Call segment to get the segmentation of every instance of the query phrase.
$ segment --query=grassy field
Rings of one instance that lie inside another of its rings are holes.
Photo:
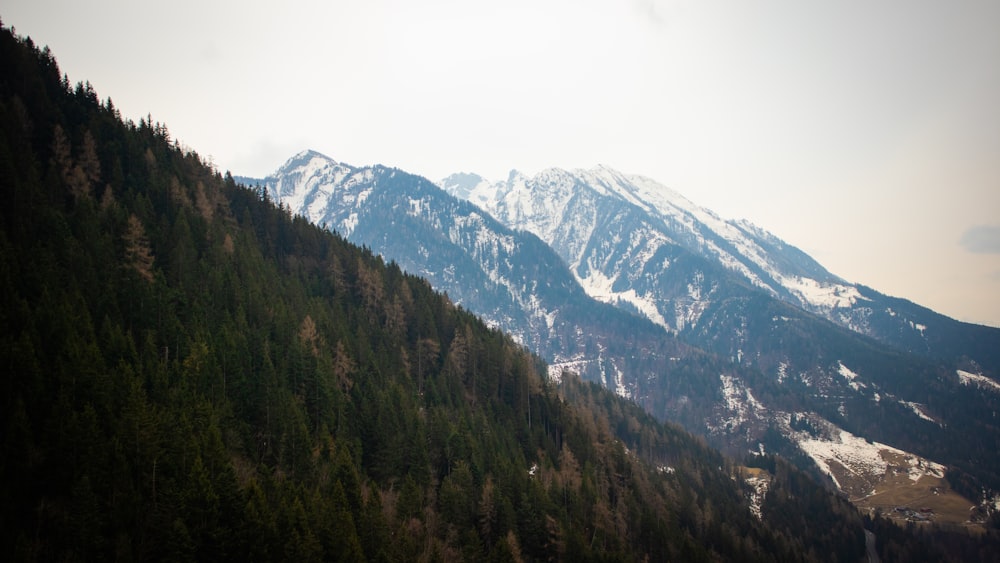
[[[884,476],[875,485],[873,494],[851,499],[860,510],[874,510],[897,521],[927,521],[942,524],[952,524],[973,527],[981,527],[977,524],[970,522],[970,511],[974,503],[954,492],[945,479],[931,475],[922,475],[915,482],[909,475],[904,464],[893,462],[900,461],[888,458],[889,466]]]

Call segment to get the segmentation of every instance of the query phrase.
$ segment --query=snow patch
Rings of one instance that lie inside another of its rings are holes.
[[[563,368],[558,365],[554,364],[550,364],[547,369],[547,373],[548,379],[556,383],[561,383],[563,372]]]
[[[587,365],[595,361],[595,360],[578,357],[578,358],[556,361],[549,364],[547,374],[550,380],[560,384],[564,372],[579,374],[583,373]]]
[[[341,224],[341,230],[345,236],[349,236],[357,226],[359,218],[357,212],[352,212]]]
[[[938,424],[938,422],[926,414],[924,410],[924,406],[922,404],[910,401],[906,401],[900,400],[899,403],[911,409],[919,418]]]
[[[975,385],[981,389],[986,389],[995,392],[1000,392],[1000,384],[993,380],[981,374],[977,374],[962,370],[956,370],[962,385]]]
[[[841,308],[849,308],[853,306],[860,300],[870,300],[863,296],[855,286],[838,283],[821,282],[813,279],[799,276],[792,276],[788,277],[778,276],[779,283],[793,293],[797,295],[805,302],[825,311]]]
[[[617,292],[612,289],[615,281],[606,276],[603,272],[595,268],[590,268],[587,276],[583,278],[579,277],[574,271],[575,276],[588,295],[600,301],[613,304],[619,301],[627,302],[636,308],[645,316],[653,322],[669,330],[671,328],[657,308],[656,300],[647,296],[641,295],[634,289],[621,292]]]
[[[418,217],[422,213],[423,201],[420,199],[408,198],[410,208],[407,214],[411,216]]]
[[[843,362],[838,362],[838,371],[840,375],[849,381],[854,381],[857,377],[857,373],[853,371],[843,364]]]
[[[867,389],[867,385],[857,380],[858,374],[843,364],[843,362],[838,362],[838,373],[847,380],[850,387],[856,391],[860,391],[862,387]]]
[[[787,373],[788,363],[786,362],[780,362],[777,368],[777,380],[779,384],[784,383],[787,377]]]
[[[723,396],[724,408],[730,416],[720,416],[713,429],[717,431],[734,429],[746,422],[753,416],[760,419],[767,409],[756,399],[748,388],[738,379],[730,375],[720,374],[721,389]]]
[[[832,467],[839,466],[846,472],[856,475],[880,476],[885,474],[889,467],[889,462],[885,458],[890,456],[903,460],[906,464],[905,469],[910,480],[915,482],[925,475],[931,475],[940,478],[944,476],[945,466],[926,460],[904,451],[878,442],[868,441],[845,430],[839,430],[826,439],[806,437],[798,441],[799,446],[835,484],[839,489],[844,490]]]
[[[631,398],[631,393],[626,387],[624,381],[624,374],[617,366],[613,366],[614,371],[615,389],[616,394],[624,398],[629,399]]]
[[[764,501],[771,482],[770,476],[763,472],[756,474],[751,474],[744,479],[744,483],[750,487],[748,494],[749,507],[751,512],[758,520],[762,520],[762,505]]]

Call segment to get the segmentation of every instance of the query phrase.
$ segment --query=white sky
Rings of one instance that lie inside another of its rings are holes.
[[[0,14],[4,24],[50,48],[71,82],[90,80],[101,98],[110,97],[126,117],[137,120],[149,113],[183,143],[236,175],[266,176],[299,150],[311,148],[354,165],[381,163],[437,179],[456,171],[476,172],[496,181],[513,168],[531,174],[548,167],[588,168],[599,163],[656,179],[727,218],[746,218],[808,252],[834,273],[963,320],[1000,326],[1000,2],[906,0],[768,1],[564,0],[350,0],[328,1],[94,0],[6,0]]]

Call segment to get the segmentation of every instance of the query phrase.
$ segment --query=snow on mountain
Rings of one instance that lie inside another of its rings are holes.
[[[873,494],[875,489],[888,475],[904,472],[914,484],[924,475],[943,478],[945,466],[915,454],[890,445],[858,436],[813,411],[791,411],[769,408],[756,399],[746,383],[732,376],[720,375],[721,389],[724,400],[716,409],[716,415],[709,429],[713,433],[740,433],[746,436],[748,445],[762,438],[768,428],[776,431],[794,447],[808,457],[819,471],[829,477],[836,488],[855,499]],[[838,370],[841,377],[853,381],[859,377],[841,362]],[[751,453],[765,451],[763,443],[758,443]]]
[[[916,427],[935,434],[946,446],[933,451],[949,464],[961,454],[962,429],[991,407],[978,396],[968,398],[975,409],[943,409],[938,398],[986,385],[968,370],[948,379],[936,365],[905,358],[816,316],[911,336],[911,346],[930,348],[937,318],[921,310],[836,278],[805,254],[750,223],[726,221],[655,182],[601,167],[588,171],[546,170],[530,178],[514,170],[504,182],[489,182],[474,174],[453,175],[442,183],[447,191],[419,177],[385,167],[352,167],[307,150],[295,156],[265,180],[252,180],[274,201],[425,278],[459,304],[518,339],[550,362],[549,376],[557,381],[568,369],[634,400],[659,418],[679,422],[733,451],[757,450],[777,434],[800,452],[819,434],[787,423],[794,411],[860,436],[891,425],[882,441],[902,450],[921,452],[925,442],[905,431]],[[994,365],[977,359],[992,346],[980,345],[959,367]],[[830,431],[823,440],[843,442],[842,434]],[[985,342],[974,333],[955,342]]]
[[[633,304],[656,322],[672,329],[691,320],[691,310],[677,318],[675,304],[630,277],[644,271],[646,278],[654,278],[670,267],[668,247],[678,247],[720,263],[753,285],[808,310],[827,314],[838,308],[852,306],[867,299],[855,287],[832,275],[803,253],[749,223],[726,221],[710,210],[698,206],[680,194],[648,178],[623,174],[603,165],[590,170],[544,170],[531,179],[513,170],[505,182],[491,183],[471,175],[453,175],[440,182],[443,188],[480,206],[511,227],[532,232],[556,248],[591,295],[611,303],[619,299]],[[611,221],[628,222],[623,228],[610,231],[606,228]]]
[[[876,484],[890,471],[904,471],[914,484],[925,475],[942,478],[945,472],[945,466],[885,444],[864,439],[811,415],[811,424],[822,429],[817,438],[805,432],[791,432],[799,446],[834,483],[839,489],[855,498],[874,494]]]
[[[722,374],[720,378],[721,386],[724,401],[720,409],[722,415],[718,417],[715,429],[720,430],[730,430],[748,422],[751,418],[762,419],[766,418],[766,409],[753,395],[751,391],[743,383],[733,376]]]
[[[637,272],[644,272],[647,279],[656,278],[671,267],[671,248],[679,247],[696,254],[707,255],[770,294],[794,299],[796,303],[813,310],[829,310],[861,299],[861,294],[800,253],[792,260],[775,259],[773,249],[786,246],[774,237],[746,223],[730,223],[666,187],[647,178],[625,175],[604,166],[588,170],[565,171],[550,168],[530,179],[514,170],[505,182],[490,183],[477,177],[451,176],[440,183],[447,191],[472,201],[512,227],[529,231],[550,244],[565,260],[590,295],[607,302],[628,302],[658,324],[676,330],[697,321],[701,308],[687,305],[707,296],[703,286],[689,283],[688,299],[669,299],[634,277]]]
[[[763,518],[762,507],[773,478],[767,471],[755,468],[746,468],[745,471],[744,483],[747,488],[747,498],[751,513],[759,520]]]
[[[552,375],[558,379],[564,367],[592,380],[598,381],[625,397],[636,396],[641,385],[647,385],[671,358],[681,356],[678,342],[645,318],[593,300],[576,281],[560,257],[548,245],[530,233],[510,229],[478,207],[450,195],[431,182],[399,170],[382,167],[353,167],[312,151],[303,151],[285,162],[275,173],[262,180],[247,179],[249,184],[260,185],[272,200],[317,224],[323,225],[399,264],[406,271],[424,277],[458,304],[479,315],[490,325],[505,331],[552,363]],[[472,173],[453,176],[453,189],[470,197],[481,186],[482,179]]]
[[[336,161],[314,151],[308,150],[299,153],[288,160],[279,168],[279,172],[262,181],[269,197],[274,201],[305,217],[315,224],[325,224],[348,237],[357,225],[358,214],[372,190],[371,185],[374,172],[372,168],[356,168]]]
[[[671,331],[698,331],[704,313],[715,305],[742,292],[737,286],[743,284],[800,309],[813,313],[855,332],[909,352],[945,359],[967,356],[1000,372],[1000,330],[963,324],[902,299],[888,297],[872,289],[846,281],[833,274],[801,250],[745,220],[726,220],[652,179],[622,173],[602,165],[588,170],[546,169],[531,177],[513,170],[505,181],[491,182],[473,174],[452,175],[439,182],[444,189],[479,206],[511,228],[532,232],[556,250],[591,297],[639,312]],[[727,274],[714,272],[721,267]]]
[[[1000,392],[1000,384],[993,380],[980,374],[973,373],[963,370],[956,370],[962,384],[971,386],[972,385],[995,392]]]

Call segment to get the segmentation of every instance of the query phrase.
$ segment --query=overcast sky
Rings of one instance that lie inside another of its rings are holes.
[[[136,121],[149,113],[187,146],[236,175],[266,176],[299,150],[312,148],[346,163],[392,165],[436,180],[460,170],[502,180],[513,167],[531,175],[547,167],[586,168],[599,164],[656,179],[726,218],[746,218],[806,251],[838,276],[911,300],[963,321],[1000,325],[1000,2],[901,0],[772,1],[560,0],[371,0],[309,1],[113,0],[6,0],[0,12],[4,24],[50,48],[71,82],[90,81],[102,99],[110,97],[125,116]]]

